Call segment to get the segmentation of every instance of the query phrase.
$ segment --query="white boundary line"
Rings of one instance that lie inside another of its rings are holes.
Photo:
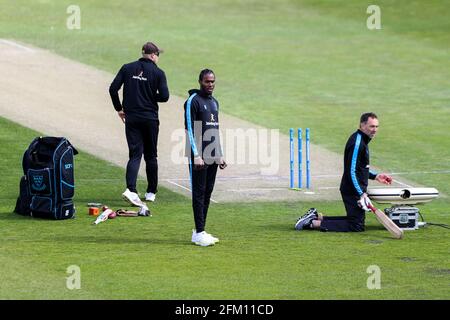
[[[411,188],[413,188],[413,186],[407,184],[394,179],[393,178],[393,182],[395,182],[401,185]]]
[[[168,182],[172,184],[181,188],[190,192],[192,192],[191,189],[188,188],[184,186],[169,180],[165,180]]]
[[[450,170],[437,170],[433,171],[427,171],[409,172],[392,172],[391,175],[400,175],[417,174],[449,174],[450,172]]]
[[[230,177],[217,177],[217,180],[225,181],[240,180],[256,180],[260,179],[267,180],[281,180],[286,179],[289,177],[279,176],[251,176],[243,177],[234,176]],[[244,189],[227,189],[226,192],[239,192],[276,191],[284,191],[289,189],[287,188],[248,188]],[[450,170],[438,170],[434,171],[428,171],[406,172],[393,172],[389,174],[398,176],[400,175],[421,174],[450,174]],[[173,181],[188,181],[191,179],[185,178],[172,178],[168,179],[160,179],[185,190],[192,193],[191,189],[184,186]],[[341,175],[335,174],[331,175],[321,175],[311,176],[314,178],[326,178],[341,177]],[[118,180],[120,179],[78,179],[84,181],[111,181]],[[395,179],[392,181],[404,187],[413,188],[412,186]],[[5,42],[22,48],[28,50],[32,50],[30,49],[6,40],[0,39],[1,42]],[[340,189],[336,186],[331,187],[318,187],[317,190],[325,190]],[[219,203],[219,202],[211,198],[212,203]],[[141,178],[142,181],[146,179]]]
[[[218,177],[215,179],[221,181],[236,180],[284,180],[290,178],[287,176],[275,176],[253,175],[251,176],[247,176],[241,177],[237,176],[223,177]],[[425,174],[450,174],[450,170],[443,170],[439,171],[428,171],[406,172],[393,172],[388,174],[396,176],[402,175]],[[342,177],[342,174],[326,174],[322,175],[312,175],[311,178],[331,178]],[[166,181],[170,180],[175,181],[189,181],[189,178],[167,178],[162,180]],[[402,184],[406,186],[411,187],[411,186],[402,183],[396,180],[398,184]]]
[[[164,181],[166,181],[185,190],[190,191],[188,192],[192,193],[191,189],[188,188],[184,186],[174,182],[167,179]],[[219,203],[219,202],[211,198],[210,197],[210,201],[214,203]]]
[[[24,50],[28,52],[33,53],[36,51],[32,49],[25,46],[24,46],[12,41],[4,39],[0,39],[0,42],[4,43],[11,46]]]
[[[225,191],[230,192],[239,192],[264,191],[284,191],[289,188],[249,188],[245,189],[228,189]]]
[[[285,191],[290,189],[287,187],[285,188],[257,188],[237,189],[228,189],[225,191],[230,192],[242,192],[261,191]],[[296,190],[297,192],[302,191],[306,194],[314,194],[314,192],[310,191],[312,189],[305,189],[303,190]],[[336,189],[339,187],[325,187],[323,188],[316,188],[319,189]]]

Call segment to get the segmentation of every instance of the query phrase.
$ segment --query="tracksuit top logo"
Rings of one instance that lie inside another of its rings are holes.
[[[208,126],[217,126],[220,124],[218,123],[217,123],[215,119],[215,115],[214,114],[210,114],[210,119],[209,123],[208,121],[204,123]]]
[[[139,74],[139,75],[136,76],[136,75],[131,78],[136,79],[142,81],[147,81],[147,78],[143,77],[143,72],[142,70]]]

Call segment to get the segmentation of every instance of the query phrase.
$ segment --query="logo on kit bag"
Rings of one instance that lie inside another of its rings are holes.
[[[41,191],[45,189],[46,187],[47,186],[43,183],[44,177],[41,175],[34,175],[33,177],[32,175],[33,180],[32,187],[34,190]]]

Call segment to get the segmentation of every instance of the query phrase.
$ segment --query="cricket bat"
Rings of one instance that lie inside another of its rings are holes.
[[[368,206],[373,212],[375,214],[376,218],[391,234],[394,238],[398,239],[402,239],[403,235],[403,230],[396,225],[388,216],[380,210],[376,208],[372,205]]]

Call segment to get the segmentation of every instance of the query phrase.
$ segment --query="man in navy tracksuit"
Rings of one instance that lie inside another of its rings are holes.
[[[206,232],[205,227],[207,214],[218,168],[223,169],[226,167],[220,142],[219,133],[219,103],[212,95],[215,85],[215,76],[213,70],[205,69],[200,72],[199,78],[200,90],[194,89],[189,91],[189,99],[184,103],[185,115],[185,127],[187,135],[186,141],[188,149],[186,154],[189,158],[189,168],[191,181],[192,197],[192,203],[195,225],[195,230],[193,230],[191,241],[197,245],[204,246],[214,245],[219,239]]]
[[[360,128],[348,138],[344,154],[344,171],[341,182],[340,189],[341,195],[347,212],[347,216],[329,217],[319,214],[315,208],[309,209],[307,213],[298,220],[295,226],[296,230],[311,229],[318,229],[322,231],[349,232],[359,232],[364,231],[365,212],[370,211],[369,207],[371,203],[367,195],[368,179],[376,180],[381,183],[388,184],[392,183],[392,177],[385,174],[378,174],[370,170],[369,151],[368,144],[375,135],[378,129],[378,121],[377,116],[373,113],[364,113],[360,119]]]
[[[120,118],[125,124],[125,130],[129,151],[129,159],[126,170],[126,180],[127,188],[122,195],[125,199],[134,205],[139,206],[143,204],[138,195],[136,183],[142,155],[146,163],[146,172],[148,185],[144,200],[154,201],[157,190],[158,178],[157,147],[159,129],[158,102],[166,102],[169,98],[169,92],[164,71],[157,67],[161,50],[154,43],[148,42],[142,47],[142,59],[123,65],[110,86],[109,90],[113,105]],[[123,103],[121,103],[118,92],[123,84]]]

